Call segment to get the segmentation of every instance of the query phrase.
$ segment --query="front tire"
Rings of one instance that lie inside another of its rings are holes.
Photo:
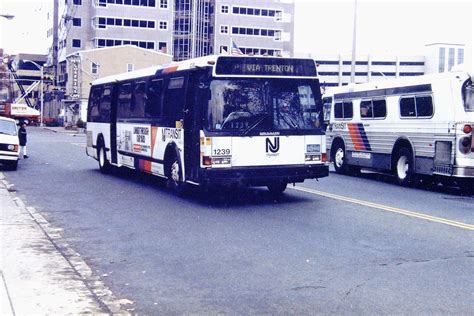
[[[395,158],[394,173],[398,184],[404,186],[409,186],[413,182],[414,176],[413,156],[411,151],[407,148],[403,147],[398,152]]]
[[[110,173],[111,167],[111,166],[108,160],[107,159],[105,145],[101,142],[100,146],[99,144],[97,155],[98,155],[99,168],[101,172],[101,173],[106,174]]]
[[[334,147],[332,151],[333,155],[332,154],[332,159],[336,173],[341,174],[347,174],[348,169],[347,164],[345,160],[345,154],[346,156],[345,148],[344,144],[340,143],[337,143]]]

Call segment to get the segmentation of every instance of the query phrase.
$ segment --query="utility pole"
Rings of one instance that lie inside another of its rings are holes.
[[[59,4],[59,0],[54,0],[53,13],[53,49],[52,53],[53,79],[53,85],[55,86],[57,85],[58,77],[58,46],[59,38],[58,34]]]
[[[357,15],[357,0],[355,0],[354,5],[354,15],[353,34],[352,52],[351,69],[351,83],[353,83],[355,82],[355,78],[356,58],[356,35]]]

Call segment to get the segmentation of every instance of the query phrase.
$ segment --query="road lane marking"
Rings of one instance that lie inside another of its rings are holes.
[[[317,195],[337,200],[342,201],[378,209],[407,216],[421,219],[439,223],[456,227],[468,230],[474,231],[474,225],[469,224],[451,220],[411,211],[379,204],[343,196],[325,192],[321,191],[304,188],[305,187],[296,186],[294,187],[288,187],[294,190]]]

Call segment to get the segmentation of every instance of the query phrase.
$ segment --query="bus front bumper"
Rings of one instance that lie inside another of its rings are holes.
[[[322,178],[328,176],[329,172],[329,166],[324,164],[314,164],[311,165],[277,166],[245,167],[219,168],[200,169],[200,175],[201,183],[206,184],[231,185],[248,186],[264,186],[272,183],[279,182],[293,183],[302,182],[306,179]]]

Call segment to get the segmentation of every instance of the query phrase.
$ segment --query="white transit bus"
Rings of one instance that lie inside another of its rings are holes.
[[[309,59],[237,56],[210,56],[162,66],[158,66],[99,79],[92,82],[88,110],[87,135],[87,155],[98,160],[100,171],[107,172],[112,166],[133,168],[168,179],[168,184],[179,191],[187,184],[202,185],[216,184],[221,185],[266,186],[274,194],[281,194],[289,183],[302,182],[307,179],[324,177],[328,175],[328,163],[326,159],[326,141],[322,125],[322,108],[320,88],[314,61]]]
[[[472,187],[474,176],[474,143],[473,139],[474,117],[474,103],[472,77],[467,72],[450,72],[440,74],[428,75],[337,87],[324,94],[322,103],[331,104],[329,124],[327,130],[327,150],[334,165],[336,172],[344,174],[358,172],[363,168],[392,172],[400,185],[409,185],[417,175],[434,176],[441,180],[453,180],[461,186]]]

